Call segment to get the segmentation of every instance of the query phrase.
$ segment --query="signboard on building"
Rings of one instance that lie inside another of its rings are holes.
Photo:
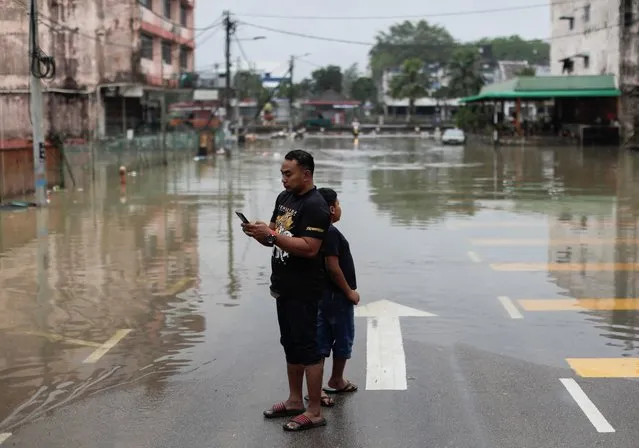
[[[219,91],[215,89],[197,89],[193,91],[193,101],[215,101],[219,99]]]

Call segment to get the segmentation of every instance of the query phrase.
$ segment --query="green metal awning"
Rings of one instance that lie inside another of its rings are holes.
[[[601,76],[551,76],[529,77],[519,77],[503,83],[489,85],[484,87],[479,94],[460,99],[460,102],[466,103],[489,100],[533,99],[594,97],[620,97],[620,92],[616,85],[614,75],[603,75]]]

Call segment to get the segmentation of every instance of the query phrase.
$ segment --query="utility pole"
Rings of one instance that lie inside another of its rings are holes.
[[[295,60],[294,56],[290,56],[289,69],[290,78],[289,85],[289,133],[293,133],[293,127],[295,126],[294,113],[294,84],[293,80],[294,70],[294,60]]]
[[[225,102],[224,101],[226,115],[225,119],[229,121],[229,125],[232,117],[231,110],[231,44],[231,37],[235,29],[235,22],[231,21],[230,11],[224,11],[225,19],[224,17],[225,35],[225,50],[226,72],[226,83],[224,96]]]
[[[164,75],[164,59],[161,62],[161,83],[162,89],[161,96],[160,101],[161,99],[161,146],[163,158],[163,165],[166,166],[168,165],[167,152],[166,138],[167,128],[167,121],[166,98],[166,89]]]
[[[239,80],[239,76],[236,75],[240,72],[241,57],[237,57],[236,74],[234,81],[234,89],[236,93],[236,104],[234,110],[235,117],[237,121],[235,132],[236,136],[240,135],[239,134],[239,129],[241,125],[242,118],[240,112],[240,107],[239,86],[238,84]]]
[[[48,211],[47,206],[46,151],[44,139],[43,116],[43,95],[41,78],[55,76],[55,70],[51,65],[53,60],[44,58],[39,46],[38,31],[38,0],[31,0],[29,23],[29,44],[28,65],[30,69],[30,102],[32,129],[35,190],[35,201],[38,206],[36,214],[37,249],[36,256],[37,302],[39,306],[36,318],[40,330],[45,330],[48,315],[51,309],[47,267],[49,257],[48,242]],[[46,66],[46,72],[42,73],[43,66]]]
[[[43,93],[41,80],[34,71],[36,67],[40,68],[40,61],[36,60],[40,55],[39,49],[38,28],[38,4],[37,0],[31,0],[31,5],[29,43],[30,90],[30,102],[32,129],[34,174],[35,186],[35,201],[38,206],[45,206],[47,203],[46,193],[47,183],[45,167],[46,165],[46,152],[44,140],[43,117]]]

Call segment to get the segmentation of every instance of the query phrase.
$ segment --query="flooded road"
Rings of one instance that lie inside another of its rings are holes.
[[[307,139],[303,146],[316,156],[316,184],[337,190],[344,214],[338,226],[351,242],[362,300],[356,319],[356,343],[346,374],[361,389],[325,412],[329,425],[298,436],[282,432],[280,422],[264,421],[260,411],[285,398],[287,386],[273,300],[269,297],[270,251],[244,236],[234,211],[267,221],[280,188],[279,165],[291,142],[267,142],[226,159],[194,162],[136,173],[122,190],[117,180],[101,180],[85,191],[54,192],[49,210],[0,214],[0,445],[20,447],[254,447],[299,446],[303,438],[320,447],[458,447],[481,448],[609,446],[635,448],[639,433],[635,418],[639,372],[638,215],[639,160],[634,154],[603,149],[438,147],[426,140],[362,139],[357,147],[348,139]],[[367,347],[371,335],[391,345],[385,316],[401,327],[400,346],[385,345],[405,355],[389,359]],[[382,390],[374,386],[376,377],[392,370],[397,376]]]

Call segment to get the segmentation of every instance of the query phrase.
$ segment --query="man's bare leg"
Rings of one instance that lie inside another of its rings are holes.
[[[306,366],[306,376],[308,391],[308,397],[309,399],[307,409],[305,415],[315,422],[320,420],[322,418],[321,411],[321,402],[323,373],[323,361],[314,365]],[[300,399],[302,398],[300,394]]]
[[[300,409],[304,408],[302,393],[303,389],[303,381],[305,369],[305,366],[300,364],[287,364],[287,373],[289,385],[289,398],[285,403],[286,409]]]
[[[333,361],[331,377],[328,382],[328,386],[333,389],[337,390],[342,389],[347,386],[347,382],[343,376],[347,359],[341,358],[337,358],[333,357]]]

